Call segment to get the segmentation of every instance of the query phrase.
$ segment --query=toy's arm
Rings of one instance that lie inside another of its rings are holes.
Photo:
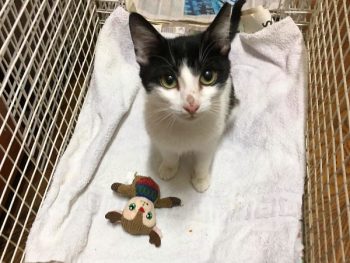
[[[115,211],[112,211],[108,212],[105,216],[105,218],[109,220],[112,223],[117,223],[121,221],[122,215],[120,212]]]
[[[111,187],[112,190],[122,195],[130,198],[134,197],[136,193],[135,192],[135,188],[133,184],[127,185],[119,183],[113,183]]]
[[[158,233],[158,229],[153,229],[149,234],[149,241],[150,243],[155,245],[156,247],[160,247],[161,243],[161,234]]]
[[[164,198],[158,199],[156,203],[155,202],[155,207],[158,208],[171,208],[176,206],[180,206],[181,204],[181,200],[179,198],[173,197],[166,197],[168,198]]]

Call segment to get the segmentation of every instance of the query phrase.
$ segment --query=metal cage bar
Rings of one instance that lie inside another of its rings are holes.
[[[307,262],[347,262],[350,257],[350,208],[349,204],[350,182],[350,109],[349,105],[350,83],[350,31],[349,24],[350,10],[346,0],[325,0],[316,2],[306,36],[306,40],[309,53],[309,101],[307,127],[307,170],[304,199],[304,230],[305,258]]]
[[[22,262],[25,254],[25,242],[33,221],[46,193],[59,158],[63,153],[73,132],[89,83],[93,66],[94,51],[98,33],[107,16],[118,6],[125,6],[125,0],[47,0],[43,1],[25,0],[18,1],[0,0],[0,262]],[[271,10],[276,20],[291,16],[304,34],[309,56],[308,112],[306,138],[307,171],[303,204],[303,222],[304,258],[306,262],[345,262],[350,256],[350,206],[349,202],[350,186],[350,87],[350,28],[349,24],[350,10],[346,0],[280,0],[279,9]]]
[[[26,238],[32,223],[45,195],[58,160],[62,154],[71,136],[86,93],[91,74],[95,45],[100,27],[95,2],[82,0],[28,1],[0,1],[0,121],[0,248],[0,262],[19,262],[23,260]]]

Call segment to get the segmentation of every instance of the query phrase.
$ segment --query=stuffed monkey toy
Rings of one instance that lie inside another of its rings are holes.
[[[149,242],[157,247],[161,246],[161,232],[156,226],[156,219],[155,208],[170,208],[181,205],[181,201],[179,198],[173,197],[160,198],[160,190],[158,185],[151,177],[140,176],[135,173],[135,176],[132,184],[128,185],[117,183],[112,184],[111,189],[116,192],[130,199],[122,212],[112,211],[108,212],[104,217],[112,223],[120,223],[125,231],[133,235],[149,235]]]

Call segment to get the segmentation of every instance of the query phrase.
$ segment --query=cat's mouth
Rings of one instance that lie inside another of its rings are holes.
[[[186,118],[186,119],[191,121],[192,120],[198,119],[197,118],[197,116],[195,115],[191,115]]]
[[[182,120],[189,121],[194,121],[199,119],[201,115],[202,114],[195,113],[197,114],[181,114],[180,117]]]

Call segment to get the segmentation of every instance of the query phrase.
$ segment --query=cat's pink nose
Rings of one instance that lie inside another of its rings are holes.
[[[193,114],[199,109],[199,105],[194,103],[193,103],[189,105],[187,105],[183,107],[188,113]]]

